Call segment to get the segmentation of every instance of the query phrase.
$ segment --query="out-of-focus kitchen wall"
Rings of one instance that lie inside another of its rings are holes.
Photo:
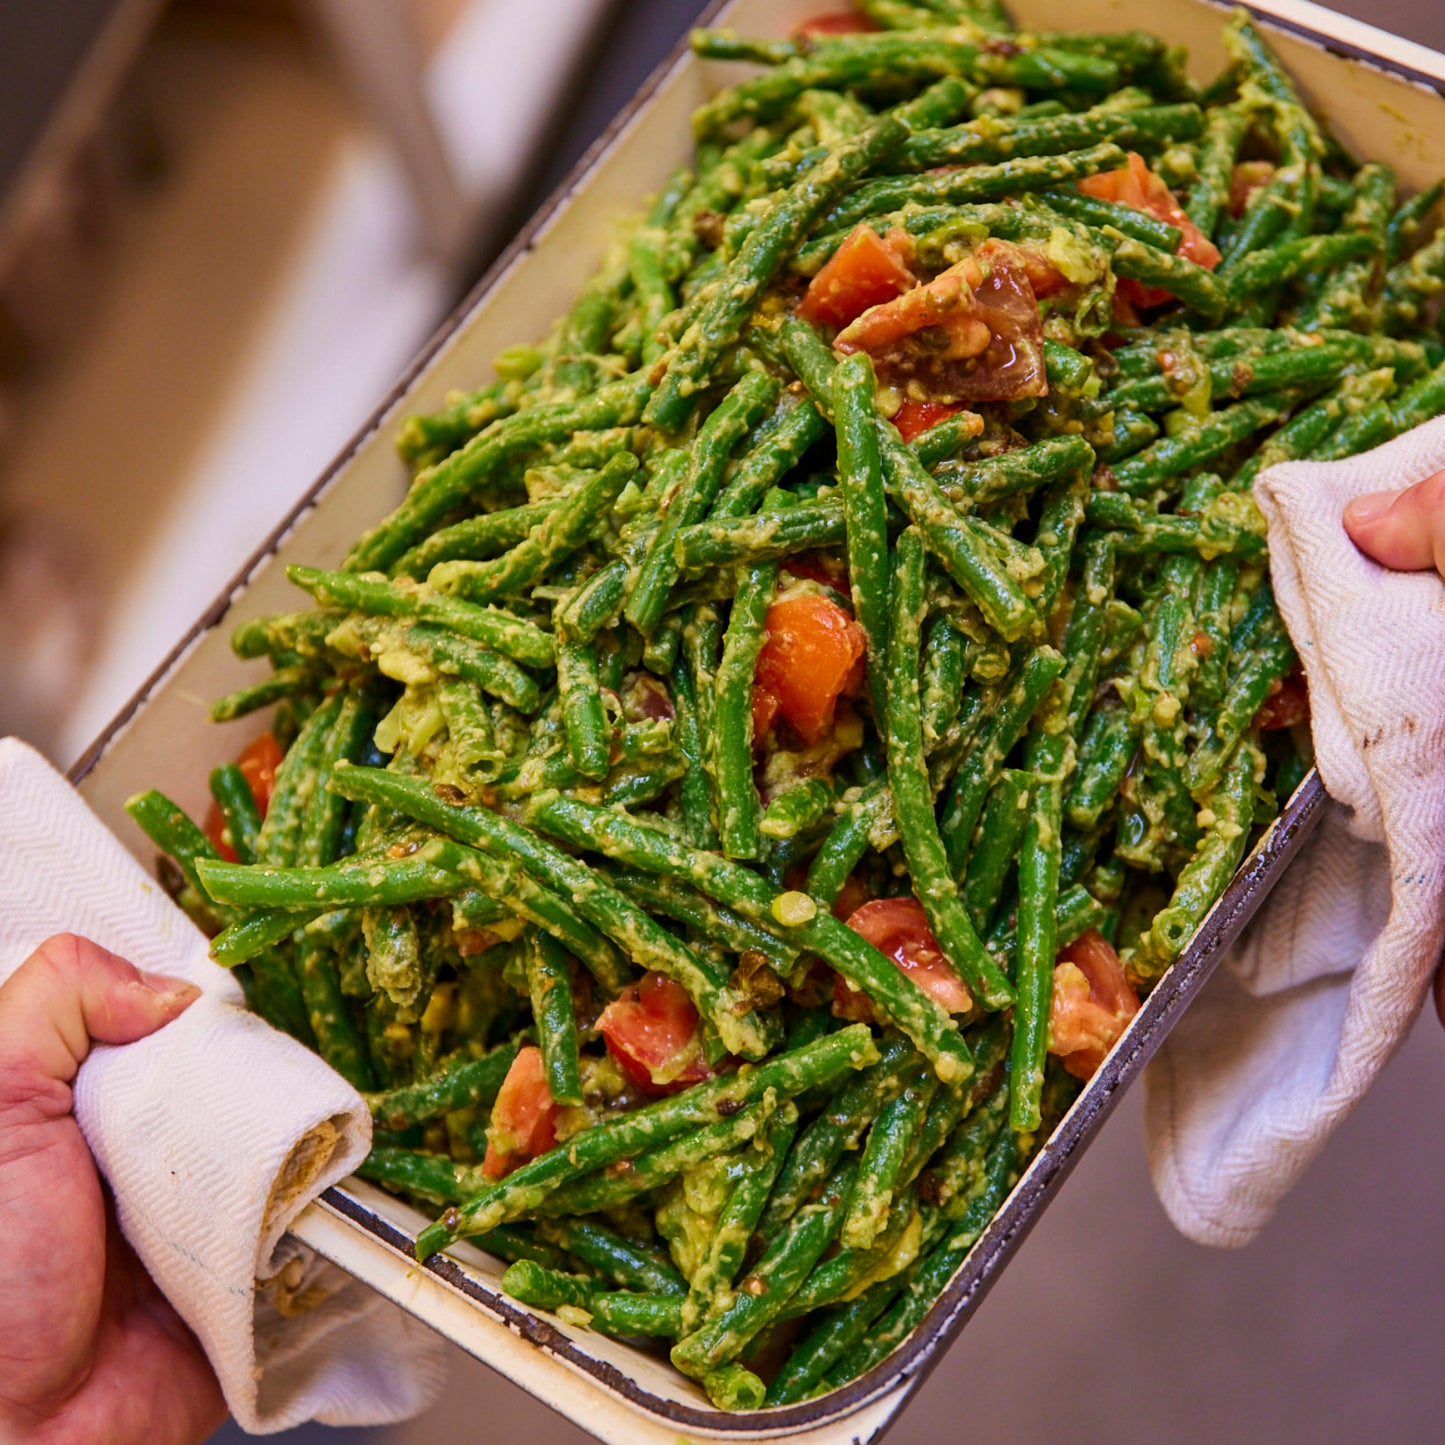
[[[610,0],[348,0],[116,0],[91,5],[87,47],[56,57],[56,114],[0,177],[0,733],[18,731],[67,764],[122,704],[358,426],[516,223],[518,199]],[[0,83],[9,103],[45,70],[26,57],[49,56],[65,37],[49,27],[46,6],[0,6]]]

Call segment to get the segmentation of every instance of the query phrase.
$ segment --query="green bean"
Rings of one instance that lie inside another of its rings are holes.
[[[844,1164],[827,1183],[818,1202],[804,1205],[758,1260],[748,1278],[735,1291],[728,1306],[705,1321],[696,1331],[681,1338],[669,1353],[674,1366],[696,1378],[733,1361],[764,1326],[777,1318],[835,1235],[853,1189],[859,1165],[857,1160]]]
[[[785,393],[771,415],[754,430],[747,453],[738,463],[712,505],[709,517],[716,520],[745,517],[751,514],[771,487],[778,484],[801,459],[811,445],[827,433],[827,424],[811,401]]]
[[[220,722],[231,721],[259,710],[281,700],[312,691],[319,685],[321,679],[316,667],[311,662],[302,662],[277,668],[267,678],[223,696],[211,704],[210,715],[212,721]]]
[[[607,512],[637,468],[637,459],[630,453],[621,453],[565,499],[521,542],[497,559],[482,562],[450,561],[435,565],[427,578],[433,587],[473,602],[486,602],[516,591],[535,582],[550,567],[582,545],[604,521]]]
[[[922,535],[911,527],[899,538],[893,588],[887,680],[887,728],[888,774],[913,887],[945,956],[964,979],[974,999],[990,1008],[1001,1008],[1012,1002],[1012,989],[982,947],[959,894],[955,874],[935,820],[932,792],[925,763],[918,693],[920,616],[924,601],[925,563]]]
[[[1398,206],[1388,221],[1386,228],[1386,262],[1393,266],[1399,262],[1424,221],[1445,196],[1445,180],[1440,180],[1416,193]]]
[[[561,504],[562,496],[556,495],[530,503],[479,514],[434,531],[396,559],[389,569],[394,576],[424,580],[434,566],[443,561],[462,560],[482,560],[518,545]]]
[[[1050,210],[1102,232],[1112,230],[1168,256],[1172,256],[1181,242],[1182,232],[1176,227],[1145,213],[1123,205],[1103,200],[1072,190],[1045,190],[1037,199]],[[1119,165],[1125,158],[1121,155],[1114,165]]]
[[[744,435],[771,410],[778,397],[778,383],[763,373],[750,370],[704,421],[689,454],[686,477],[657,528],[626,603],[625,616],[643,635],[650,635],[659,623],[679,567],[675,546],[680,529],[694,525],[707,513],[721,486],[727,456]]]
[[[759,1218],[796,1132],[797,1118],[781,1118],[776,1115],[745,1150],[741,1151],[735,1180],[693,1278],[682,1310],[679,1333],[692,1333],[707,1318],[721,1312]]]
[[[459,1056],[449,1061],[435,1074],[411,1084],[367,1096],[366,1101],[373,1118],[382,1127],[397,1131],[467,1106],[492,1103],[520,1047],[514,1042],[507,1042],[480,1057]]]
[[[756,858],[762,849],[759,827],[760,806],[753,778],[752,698],[756,665],[763,645],[766,619],[779,572],[776,561],[752,564],[744,569],[734,599],[715,679],[714,726],[711,738],[711,767],[716,789],[717,827],[722,853],[733,858]]]
[[[552,1100],[561,1105],[581,1105],[583,1099],[578,1050],[577,1023],[574,1010],[571,977],[566,956],[558,943],[547,933],[534,930],[528,937],[525,957],[527,981],[543,1059],[543,1068]]]
[[[947,164],[968,165],[1008,160],[1016,156],[1057,154],[1108,141],[1121,146],[1152,146],[1174,140],[1191,140],[1204,127],[1204,116],[1197,106],[1185,104],[1121,111],[1099,109],[1034,120],[1023,119],[1010,122],[977,121],[951,129],[918,132],[899,150],[899,162],[920,170]]]
[[[796,1051],[775,1056],[755,1066],[691,1088],[574,1135],[567,1143],[523,1165],[503,1180],[488,1185],[417,1237],[416,1256],[423,1260],[462,1235],[482,1233],[540,1204],[552,1187],[642,1151],[696,1125],[715,1123],[772,1090],[787,1096],[831,1082],[875,1060],[878,1055],[864,1026],[852,1026]]]
[[[1197,152],[1197,178],[1185,206],[1186,212],[1201,232],[1210,237],[1216,233],[1220,216],[1228,204],[1232,177],[1240,148],[1253,117],[1251,107],[1238,103],[1219,107],[1209,115],[1204,138]]]
[[[846,534],[845,508],[835,502],[825,501],[797,505],[751,517],[711,520],[681,529],[676,536],[675,566],[684,573],[698,573],[725,566],[758,564],[843,541]]]
[[[688,1285],[672,1264],[662,1255],[591,1220],[576,1219],[565,1221],[540,1220],[534,1228],[541,1239],[552,1243],[625,1290],[664,1295],[683,1296]]]
[[[1145,979],[1155,978],[1179,954],[1234,872],[1247,849],[1253,819],[1255,789],[1263,769],[1263,757],[1251,740],[1242,739],[1223,769],[1206,805],[1208,821],[1202,823],[1205,832],[1196,853],[1180,872],[1170,904],[1156,915],[1149,930],[1141,937],[1130,960],[1131,971]]]
[[[843,1247],[863,1251],[873,1246],[890,1221],[906,1156],[932,1101],[938,1082],[921,1057],[916,1057],[905,1066],[899,1092],[883,1105],[870,1128],[860,1161],[858,1177],[842,1219],[839,1236]]]
[[[1126,161],[1125,152],[1113,143],[1102,143],[1063,153],[1019,156],[993,165],[977,165],[933,175],[910,175],[882,177],[859,184],[848,199],[833,207],[821,220],[830,229],[841,229],[909,205],[954,205],[980,202],[1045,188],[1121,167]],[[1058,193],[1044,192],[1049,198]]]
[[[901,122],[882,116],[860,135],[839,146],[776,201],[752,229],[735,259],[727,266],[718,287],[680,337],[663,376],[646,407],[645,420],[664,431],[675,432],[686,421],[721,352],[736,340],[758,297],[783,259],[830,204],[860,175],[900,144],[907,134]]]
[[[874,379],[871,361],[865,351],[845,358],[833,375],[833,401],[838,447],[838,476],[845,514],[849,576],[854,613],[866,637],[868,679],[875,717],[884,717],[887,693],[882,679],[889,646],[889,571],[886,503],[874,403]]]
[[[1003,769],[989,790],[968,858],[963,896],[975,929],[981,932],[986,930],[1000,899],[1005,878],[1016,860],[1018,848],[1028,824],[1033,778],[1028,772]]]
[[[402,504],[383,522],[363,535],[347,556],[344,570],[356,572],[384,570],[420,542],[436,524],[450,515],[513,458],[545,443],[572,437],[575,432],[627,425],[637,420],[651,388],[645,377],[637,376],[615,382],[578,401],[535,406],[493,424],[440,463],[420,473]]]
[[[499,609],[482,607],[450,597],[436,595],[425,587],[347,572],[326,572],[293,564],[286,569],[289,580],[313,594],[322,605],[354,609],[369,615],[407,618],[431,623],[482,644],[518,662],[543,668],[552,662],[552,639],[533,624]]]
[[[980,811],[1005,757],[1023,734],[1032,715],[1066,664],[1062,654],[1046,646],[1031,651],[1013,673],[989,720],[972,745],[949,790],[940,820],[940,832],[954,877],[962,873],[966,855]]]
[[[1297,661],[1293,646],[1281,625],[1266,631],[1254,645],[1242,650],[1236,644],[1233,649],[1238,663],[1232,669],[1224,697],[1208,731],[1200,741],[1184,766],[1183,781],[1192,793],[1208,787],[1217,779],[1241,737],[1266,699],[1274,683],[1288,673]]]
[[[828,914],[819,912],[808,896],[779,891],[750,870],[721,856],[685,847],[661,833],[636,825],[613,811],[594,807],[577,800],[558,797],[535,801],[528,812],[529,822],[579,846],[593,847],[630,866],[645,868],[687,881],[759,924],[786,928],[789,939],[812,951],[868,994],[878,1012],[906,1034],[933,1063],[942,1079],[965,1077],[972,1069],[971,1057],[951,1018],[942,1007],[903,977],[897,968],[859,935]]]
[[[393,906],[454,894],[470,880],[447,865],[466,866],[459,854],[453,853],[441,839],[423,844],[407,857],[354,857],[323,867],[284,867],[232,864],[216,859],[202,859],[197,868],[205,892],[234,907],[297,910],[301,911],[366,905]]]
[[[1287,394],[1274,393],[1239,402],[1160,440],[1142,451],[1110,466],[1119,489],[1132,495],[1140,495],[1162,485],[1189,468],[1204,465],[1264,426],[1281,418],[1291,407]]]
[[[259,809],[249,781],[239,766],[233,763],[224,765],[213,770],[210,776],[210,790],[223,819],[226,839],[241,863],[252,863],[255,858],[255,845],[261,822]]]
[[[534,1207],[541,1216],[565,1217],[614,1208],[654,1189],[688,1169],[718,1156],[732,1154],[749,1143],[773,1116],[796,1122],[797,1108],[791,1098],[779,1102],[773,1092],[768,1091],[754,1104],[630,1159],[624,1168],[596,1170],[577,1180],[560,1185]]]

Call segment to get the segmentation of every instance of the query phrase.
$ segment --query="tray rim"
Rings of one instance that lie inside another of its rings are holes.
[[[356,1229],[477,1304],[491,1316],[659,1424],[703,1431],[714,1438],[767,1439],[824,1429],[894,1395],[885,1430],[952,1343],[1129,1083],[1138,1075],[1319,821],[1329,798],[1313,768],[1238,870],[1185,949],[1152,990],[1127,1033],[1054,1130],[929,1312],[901,1345],[863,1377],[813,1400],[741,1414],[692,1405],[655,1394],[612,1365],[583,1351],[547,1317],[477,1283],[445,1255],[416,1264],[408,1235],[339,1184],[321,1196],[326,1206]],[[215,627],[303,516],[310,512],[487,296],[541,237],[662,84],[690,59],[684,36],[426,342],[371,414],[66,773],[71,785],[79,785],[202,637]],[[1194,0],[1223,14],[1241,7],[1270,27],[1355,63],[1380,70],[1445,97],[1445,56],[1304,0],[1261,0],[1240,6],[1228,0]],[[712,0],[697,22],[705,26],[730,7],[733,0]],[[1358,40],[1317,28],[1338,22]],[[1362,42],[1377,36],[1386,44],[1375,50]]]

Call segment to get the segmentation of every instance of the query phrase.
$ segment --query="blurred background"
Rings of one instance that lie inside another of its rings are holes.
[[[702,0],[58,0],[0,0],[0,733],[20,734],[68,767],[376,406],[420,346],[702,11]],[[1148,1190],[1136,1096],[1126,1101],[978,1316],[889,1436],[898,1443],[980,1438],[1129,1442],[1425,1441],[1443,1438],[1436,1301],[1445,1300],[1445,1250],[1437,1214],[1445,1189],[1440,1133],[1445,1041],[1428,1020],[1257,1245],[1231,1255],[1198,1249],[1174,1235]],[[416,1422],[387,1430],[302,1429],[281,1437],[293,1444],[452,1445],[477,1434],[559,1444],[589,1437],[459,1353],[446,1399]],[[1422,0],[1336,0],[1332,8],[1445,50],[1445,7]],[[227,1426],[215,1445],[244,1438]]]

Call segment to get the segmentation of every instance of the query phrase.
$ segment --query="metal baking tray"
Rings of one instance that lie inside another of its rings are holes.
[[[1255,848],[1181,956],[1150,994],[1124,1037],[1082,1092],[918,1329],[871,1373],[828,1395],[793,1406],[741,1415],[718,1411],[660,1355],[573,1327],[507,1299],[498,1288],[501,1264],[470,1245],[418,1266],[411,1246],[425,1216],[358,1179],[331,1189],[295,1221],[293,1234],[602,1439],[628,1445],[675,1445],[679,1439],[867,1441],[878,1437],[959,1333],[1087,1144],[1266,896],[1323,812],[1326,799],[1317,774],[1311,772]],[[433,340],[369,421],[76,765],[71,776],[91,806],[136,855],[149,863],[153,850],[123,812],[124,798],[147,786],[162,785],[186,808],[204,809],[209,768],[235,755],[256,724],[210,724],[208,700],[243,684],[252,675],[229,653],[228,632],[241,620],[294,606],[284,564],[334,565],[357,534],[397,504],[407,481],[390,443],[400,416],[439,407],[447,390],[477,386],[500,348],[544,333],[562,303],[590,275],[617,221],[631,214],[686,152],[690,110],[721,82],[722,72],[681,52],[664,65]],[[1262,0],[1252,8],[1310,100],[1329,118],[1339,138],[1359,155],[1388,157],[1412,190],[1445,173],[1445,57],[1300,0]],[[1225,62],[1218,35],[1230,7],[1217,0],[1153,0],[1146,23],[1165,39],[1188,46],[1197,75],[1212,76]],[[1010,0],[1019,23],[1043,28],[1116,29],[1140,23],[1136,8],[1118,0]],[[735,0],[715,6],[708,21],[759,34],[779,34],[827,5],[819,0]]]

